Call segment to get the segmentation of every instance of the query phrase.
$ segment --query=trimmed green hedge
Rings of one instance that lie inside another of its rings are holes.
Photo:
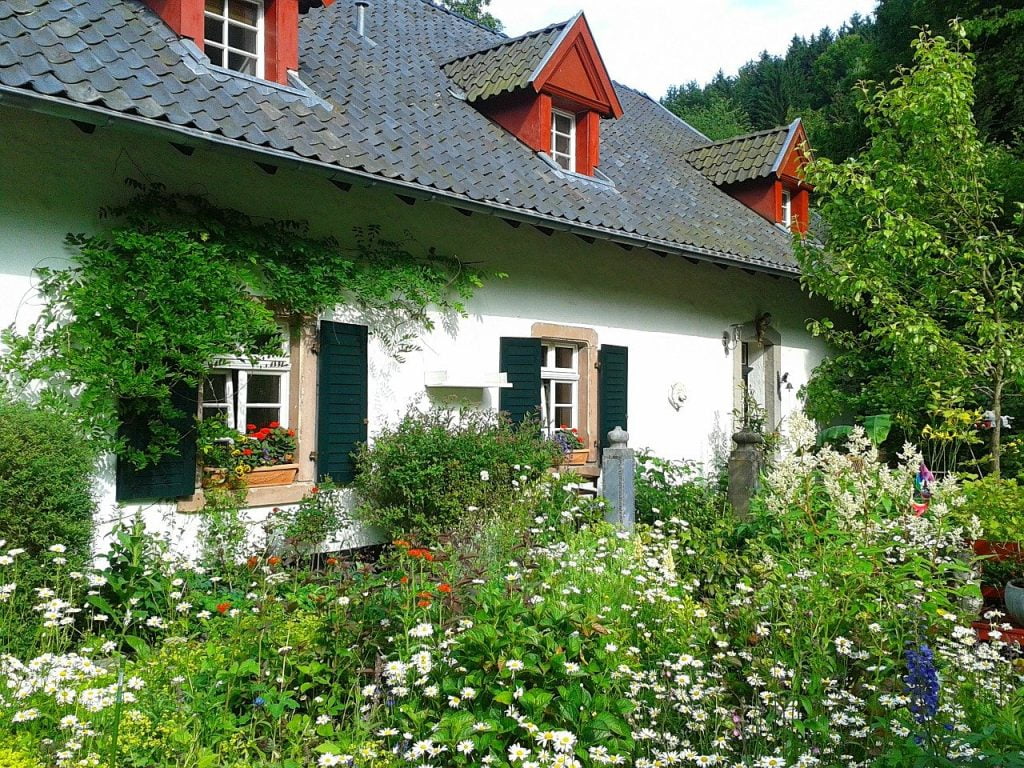
[[[21,403],[0,402],[0,539],[8,542],[3,549],[24,548],[32,558],[54,544],[64,544],[69,564],[80,563],[89,557],[96,505],[91,493],[91,482],[96,460],[95,449],[65,417]]]

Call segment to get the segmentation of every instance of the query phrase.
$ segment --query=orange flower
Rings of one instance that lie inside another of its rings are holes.
[[[310,490],[310,493],[315,495],[319,493],[319,489],[320,490],[318,486],[314,485]]]
[[[434,555],[428,551],[424,551],[423,558],[424,560],[432,562],[434,559]]]
[[[450,594],[452,592],[452,588],[450,584],[446,583],[442,583],[437,586],[438,591],[446,594]]]
[[[247,565],[250,570],[255,569],[259,563],[259,558],[255,556],[250,556],[246,562]]]
[[[431,605],[431,600],[422,599],[417,602],[418,607],[425,608],[429,608]]]
[[[407,549],[411,546],[410,542],[401,539],[397,539],[393,541],[393,545],[397,547]]]
[[[428,554],[429,554],[427,550],[419,548],[412,548],[407,550],[408,557],[417,558],[424,558]]]
[[[328,557],[325,562],[327,566],[332,567],[338,565],[339,562],[337,558],[333,557]]]
[[[275,555],[268,558],[267,561],[268,565],[273,566],[280,565],[282,561],[280,557]]]
[[[432,597],[431,593],[428,591],[422,591],[417,594],[417,596],[424,599],[428,599]]]
[[[406,576],[402,576],[399,581],[403,585],[408,583],[410,579]]]
[[[228,602],[222,602],[215,607],[219,614],[224,614],[231,608],[231,604]]]

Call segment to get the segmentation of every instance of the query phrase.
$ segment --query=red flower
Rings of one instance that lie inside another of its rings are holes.
[[[331,567],[338,565],[338,559],[334,557],[328,557],[325,562],[327,566]]]
[[[431,593],[428,591],[422,591],[417,594],[417,597],[424,599],[428,599],[432,597]]]
[[[247,424],[245,429],[249,432],[255,432],[257,428],[255,424]]]
[[[282,425],[277,421],[273,421],[269,423],[268,428],[272,430],[278,428]]]
[[[260,440],[264,440],[270,435],[270,430],[266,428],[263,428],[256,433],[256,438]]]
[[[259,563],[259,558],[255,556],[252,556],[247,559],[247,565],[250,570],[255,569]]]
[[[320,490],[318,486],[314,485],[310,490],[310,493],[315,495],[319,493],[319,489]]]
[[[408,583],[410,579],[406,576],[402,576],[399,581],[400,581],[400,583],[404,585]]]
[[[247,456],[251,456],[253,453],[252,449],[246,448],[242,450],[242,454]]]
[[[423,559],[427,561],[432,562],[434,559],[434,555],[428,551],[425,551],[423,555]]]
[[[288,429],[287,432],[288,436],[293,437],[294,437],[296,433],[294,429]]]
[[[418,607],[425,608],[429,608],[431,605],[431,600],[422,599],[417,602]]]
[[[267,559],[267,563],[271,566],[275,566],[280,565],[282,561],[279,556],[272,556]]]
[[[219,614],[224,614],[231,608],[231,604],[228,602],[222,602],[215,607]]]
[[[442,593],[449,594],[452,592],[452,588],[450,584],[446,583],[442,583],[437,586],[438,591]]]

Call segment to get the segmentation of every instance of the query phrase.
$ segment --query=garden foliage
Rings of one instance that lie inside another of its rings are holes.
[[[961,26],[954,22],[947,38],[923,31],[914,43],[914,68],[900,72],[889,86],[865,90],[865,123],[872,137],[862,153],[839,164],[820,157],[806,167],[827,233],[823,246],[804,240],[797,249],[805,286],[854,317],[856,325],[821,320],[811,323],[812,331],[827,338],[837,351],[817,368],[807,386],[809,413],[826,422],[844,414],[892,413],[898,426],[916,438],[933,414],[949,408],[989,410],[995,415],[988,433],[992,473],[999,475],[1002,449],[1002,415],[1009,396],[1019,393],[1024,382],[1024,258],[1024,246],[1000,224],[1002,202],[989,176],[991,148],[982,141],[972,115],[974,66]]]
[[[8,549],[26,550],[25,567],[21,573],[22,593],[15,598],[19,600],[45,579],[45,567],[38,558],[52,543],[59,542],[66,550],[60,555],[75,567],[81,566],[90,555],[95,507],[91,483],[97,458],[94,448],[83,436],[75,425],[58,414],[25,404],[0,402],[0,538]],[[19,634],[30,634],[29,624]],[[7,581],[0,575],[0,586]]]
[[[493,507],[507,500],[514,488],[527,479],[533,479],[557,462],[563,452],[555,442],[543,439],[536,423],[512,424],[504,415],[481,411],[464,410],[460,413],[445,409],[434,408],[426,411],[412,410],[396,425],[380,431],[369,445],[362,446],[356,455],[357,474],[355,487],[364,501],[362,515],[366,521],[381,528],[388,535],[412,534],[424,541],[434,541],[439,534],[452,529],[470,508]]]
[[[1012,651],[995,634],[992,643],[978,642],[960,602],[973,592],[962,530],[949,510],[961,503],[954,482],[939,484],[927,514],[916,516],[908,504],[919,458],[908,448],[899,467],[885,468],[858,427],[843,451],[815,447],[810,423],[796,423],[789,433],[788,452],[769,473],[751,525],[738,532],[725,517],[697,519],[706,508],[671,490],[653,523],[630,535],[603,523],[603,501],[577,498],[569,478],[548,474],[522,482],[497,513],[482,510],[435,548],[398,538],[375,566],[328,556],[316,572],[276,555],[273,538],[241,545],[239,575],[189,565],[137,529],[120,533],[106,570],[71,575],[60,562],[49,567],[52,591],[36,595],[47,624],[31,652],[0,656],[0,719],[11,748],[49,765],[178,768],[450,767],[487,765],[503,768],[694,765],[742,768],[1022,765],[1024,688]],[[709,526],[724,532],[730,568],[707,567]],[[18,620],[0,603],[0,643]],[[709,590],[702,574],[717,570],[720,580]]]

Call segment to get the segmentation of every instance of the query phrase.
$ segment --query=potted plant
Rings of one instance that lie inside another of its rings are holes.
[[[994,559],[1016,558],[1021,555],[1020,537],[1024,531],[1024,491],[1015,480],[987,477],[964,483],[965,504],[955,513],[966,522],[972,516],[978,518],[984,537],[973,541],[972,546],[977,556],[990,556]]]
[[[563,463],[572,466],[577,466],[585,464],[589,456],[589,452],[578,433],[577,429],[563,425],[553,433],[552,439],[561,447],[564,458]]]
[[[250,423],[243,434],[228,426],[223,416],[211,416],[199,422],[198,452],[203,466],[203,487],[212,487],[224,485],[252,487],[286,485],[293,482],[298,470],[298,464],[294,463],[296,447],[296,435],[294,430],[283,427],[275,421],[262,428]]]

